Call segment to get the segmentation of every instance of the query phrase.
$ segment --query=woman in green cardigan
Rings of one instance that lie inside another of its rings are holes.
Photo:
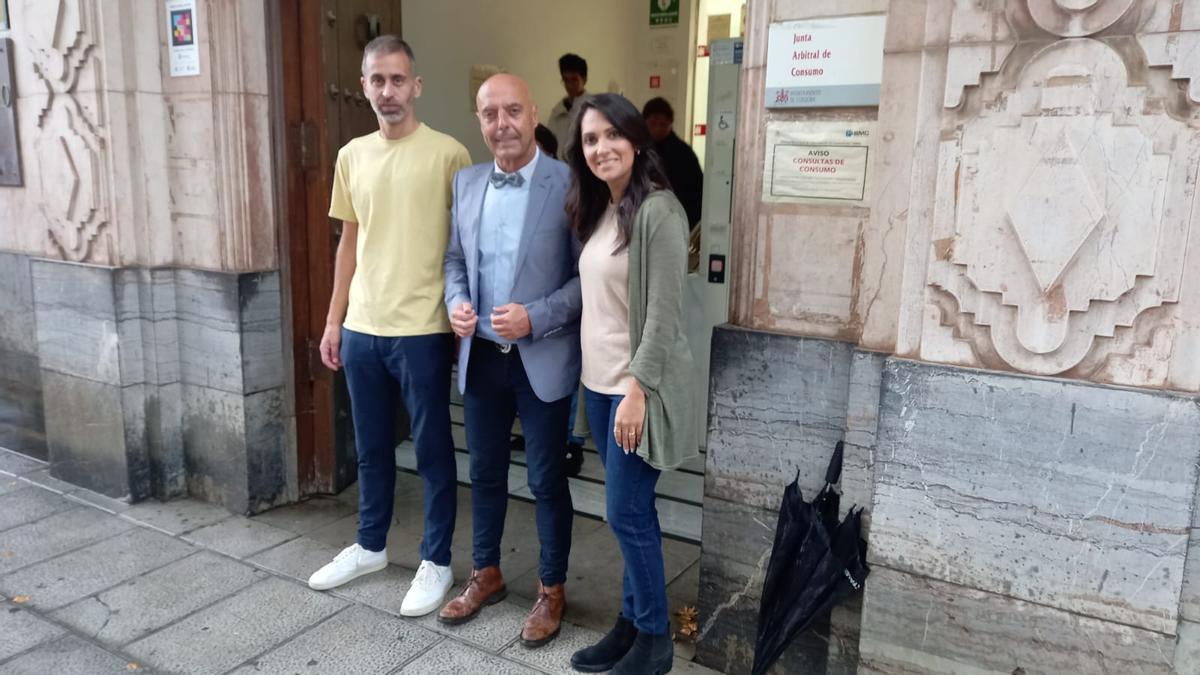
[[[685,211],[672,193],[642,117],[630,101],[616,94],[600,94],[583,101],[568,140],[567,159],[574,173],[566,207],[576,233],[584,246],[579,262],[583,304],[581,335],[586,413],[605,472],[607,518],[621,548],[625,565],[622,611],[614,627],[599,643],[573,654],[572,665],[579,671],[658,674],[670,671],[674,654],[670,634],[660,527],[655,504],[655,487],[661,471],[675,468],[698,452],[691,354],[685,337],[682,308],[686,269],[688,224]]]

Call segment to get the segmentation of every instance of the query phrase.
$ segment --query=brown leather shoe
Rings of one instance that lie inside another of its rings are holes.
[[[521,640],[523,645],[529,648],[535,648],[543,646],[553,640],[560,632],[562,618],[565,612],[565,584],[560,584],[548,587],[539,582],[538,589],[538,598],[532,610],[526,619],[521,634]]]
[[[495,604],[503,600],[508,593],[499,567],[494,566],[472,571],[470,578],[461,593],[439,611],[438,620],[441,624],[454,625],[463,624],[476,617],[483,607]]]

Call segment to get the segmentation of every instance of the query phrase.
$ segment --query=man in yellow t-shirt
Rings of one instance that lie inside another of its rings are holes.
[[[402,399],[410,416],[419,472],[424,482],[424,535],[421,544],[422,561],[400,611],[406,616],[421,616],[439,607],[452,584],[450,549],[456,515],[456,466],[450,429],[449,398],[454,342],[443,303],[443,257],[448,243],[453,174],[471,163],[461,143],[418,122],[413,108],[423,82],[414,73],[414,56],[407,42],[387,34],[371,41],[364,50],[362,88],[378,117],[379,131],[355,139],[339,150],[329,215],[344,222],[336,259],[334,287],[321,346],[322,361],[331,369],[345,368],[356,437],[360,496],[358,540],[310,577],[309,585],[323,591],[387,566],[386,537],[392,517],[395,482],[395,412]]]

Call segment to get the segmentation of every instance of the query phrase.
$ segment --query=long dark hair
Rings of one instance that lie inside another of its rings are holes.
[[[572,123],[566,147],[567,162],[572,170],[571,186],[566,199],[566,207],[574,232],[581,242],[586,243],[594,232],[610,203],[611,195],[608,185],[592,173],[584,154],[581,125],[585,112],[594,108],[606,118],[618,133],[630,142],[635,150],[631,179],[617,206],[618,245],[614,253],[624,250],[630,243],[634,216],[644,200],[656,189],[671,189],[642,115],[630,101],[619,94],[604,93],[583,98]]]

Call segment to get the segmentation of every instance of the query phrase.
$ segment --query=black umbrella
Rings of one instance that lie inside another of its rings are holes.
[[[785,489],[761,600],[753,675],[762,675],[780,656],[797,635],[828,614],[834,605],[860,589],[869,571],[865,561],[866,544],[861,537],[861,509],[853,510],[838,524],[840,498],[833,486],[840,479],[844,445],[839,441],[827,469],[825,485],[811,503],[804,501],[796,479]]]

